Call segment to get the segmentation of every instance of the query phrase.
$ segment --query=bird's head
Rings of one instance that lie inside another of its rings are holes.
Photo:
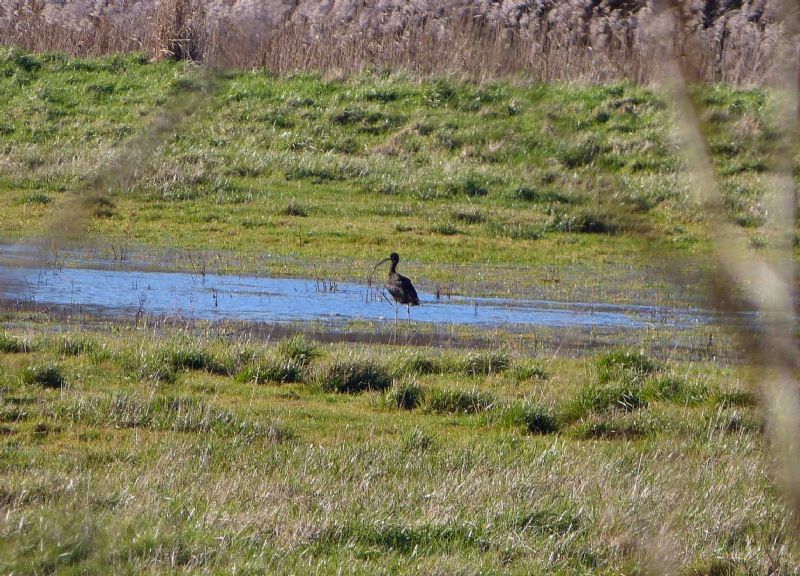
[[[400,259],[399,255],[395,252],[392,252],[388,257],[382,260],[375,265],[373,269],[388,261],[389,261],[393,262],[391,263],[396,266]]]

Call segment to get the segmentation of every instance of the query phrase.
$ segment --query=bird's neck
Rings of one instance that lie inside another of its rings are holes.
[[[396,273],[397,262],[392,261],[390,264],[390,268],[389,273],[392,274]]]

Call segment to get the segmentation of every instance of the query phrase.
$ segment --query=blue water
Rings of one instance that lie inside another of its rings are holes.
[[[363,285],[346,283],[333,285],[312,280],[241,276],[92,269],[88,268],[31,268],[0,265],[0,297],[12,301],[99,310],[123,316],[140,314],[181,317],[206,320],[232,320],[266,322],[381,320],[394,321],[395,309],[383,291]],[[538,300],[457,297],[438,299],[432,294],[422,292],[420,296],[423,306],[411,308],[411,319],[416,322],[483,326],[526,325],[554,327],[592,327],[640,329],[657,324],[674,328],[685,328],[710,322],[712,317],[706,312],[694,309],[554,302]],[[399,319],[407,320],[406,306],[399,308]]]

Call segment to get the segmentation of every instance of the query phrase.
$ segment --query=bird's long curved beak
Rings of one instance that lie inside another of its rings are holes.
[[[375,264],[372,271],[370,272],[368,280],[368,285],[372,286],[372,278],[378,266],[392,259],[388,257]]]
[[[392,259],[388,257],[386,258],[385,258],[376,264],[375,265],[373,268],[374,271],[378,266],[379,266],[384,263],[391,260]]]

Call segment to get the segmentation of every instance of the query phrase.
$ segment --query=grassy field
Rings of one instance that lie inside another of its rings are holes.
[[[0,340],[2,401],[0,499],[0,569],[5,573],[173,573],[446,573],[450,574],[641,573],[649,562],[687,574],[795,573],[798,563],[786,512],[769,479],[760,412],[744,383],[748,371],[706,363],[658,362],[638,352],[618,350],[587,359],[533,358],[500,350],[478,352],[336,344],[317,346],[299,336],[271,345],[245,339],[231,342],[196,333],[149,333],[117,328],[116,333],[76,332],[41,337],[36,329],[6,333]]]
[[[0,573],[414,574],[794,574],[800,572],[794,525],[773,479],[764,413],[750,384],[757,370],[734,353],[701,361],[663,343],[666,326],[616,348],[603,338],[597,352],[530,345],[529,334],[481,331],[470,346],[467,329],[453,327],[453,348],[398,345],[408,333],[444,334],[409,323],[389,345],[378,327],[370,343],[322,343],[303,336],[277,340],[212,326],[73,319],[5,307],[0,341]],[[258,71],[207,75],[192,65],[130,56],[78,59],[1,49],[0,65],[0,242],[71,241],[119,261],[148,255],[161,266],[363,280],[374,262],[397,250],[420,285],[469,293],[508,293],[588,301],[669,303],[682,283],[659,275],[709,267],[712,235],[704,214],[693,206],[666,102],[660,93],[626,83],[603,86],[476,84],[445,78],[424,81],[378,72],[338,82],[304,74],[279,78]],[[774,93],[712,85],[694,91],[729,213],[759,251],[774,242],[767,227],[769,159],[780,133],[770,122]],[[703,326],[682,336],[686,351],[700,350],[709,336]],[[720,333],[716,345],[735,350],[730,336]],[[56,224],[72,224],[70,240]]]
[[[142,246],[235,252],[246,269],[248,257],[267,255],[266,272],[298,275],[304,263],[313,262],[321,274],[340,279],[370,270],[368,265],[395,249],[418,263],[419,276],[435,281],[452,281],[455,275],[447,265],[459,262],[530,267],[627,264],[651,251],[684,259],[708,252],[708,236],[703,217],[691,206],[665,103],[658,93],[625,83],[599,87],[558,85],[518,86],[500,82],[480,85],[447,80],[415,81],[392,75],[372,75],[345,81],[326,81],[307,74],[278,79],[262,72],[231,73],[217,78],[196,107],[197,113],[160,142],[146,139],[160,108],[176,107],[199,82],[191,65],[118,56],[89,60],[23,53],[6,48],[0,54],[0,88],[6,96],[0,103],[0,209],[9,216],[0,222],[0,237],[8,242],[46,233],[53,216],[65,210],[72,191],[96,182],[104,201],[93,210],[89,228],[111,256]],[[757,246],[769,245],[770,233],[762,227],[771,199],[766,197],[768,158],[777,130],[768,122],[773,99],[765,90],[736,90],[720,86],[696,90],[729,210]],[[127,179],[117,179],[111,159],[118,153],[137,169]]]

